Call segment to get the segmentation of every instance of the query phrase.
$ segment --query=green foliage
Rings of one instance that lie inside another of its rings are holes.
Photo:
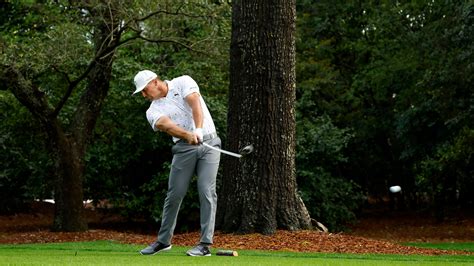
[[[352,181],[348,181],[338,177],[334,177],[321,167],[318,168],[314,167],[310,171],[298,170],[298,177],[302,197],[311,216],[313,218],[324,224],[332,233],[346,229],[345,226],[356,221],[356,211],[358,211],[363,203],[365,198],[361,192],[361,187]]]
[[[442,216],[443,205],[461,202],[472,204],[473,200],[468,191],[472,190],[472,181],[467,177],[472,176],[472,133],[473,125],[472,118],[474,114],[472,104],[474,97],[472,93],[474,48],[472,42],[474,31],[472,24],[474,17],[474,7],[466,2],[460,5],[442,5],[434,4],[427,14],[423,22],[425,25],[410,36],[412,40],[423,44],[413,52],[417,69],[412,70],[414,81],[410,86],[400,91],[400,97],[396,98],[395,120],[397,137],[404,147],[401,151],[401,158],[407,161],[408,165],[412,166],[416,192],[427,192],[435,206],[438,216]]]
[[[324,224],[332,231],[338,231],[344,229],[345,224],[355,221],[356,216],[355,212],[359,209],[363,202],[364,197],[361,188],[356,184],[339,176],[340,172],[338,168],[348,160],[344,155],[344,150],[352,136],[348,129],[339,129],[333,125],[329,117],[325,115],[312,120],[305,118],[298,119],[297,136],[297,175],[299,187],[302,197],[311,216]]]
[[[474,182],[472,178],[474,171],[472,159],[474,155],[474,130],[465,128],[459,132],[452,142],[448,142],[437,145],[433,155],[427,156],[416,165],[416,169],[418,173],[416,181],[417,192],[422,193],[426,193],[434,198],[442,196],[442,200],[450,202],[459,200],[465,203],[472,204],[471,192],[474,187]]]
[[[0,199],[0,213],[13,213],[27,207],[26,203],[38,198],[50,198],[51,183],[47,182],[51,167],[51,162],[48,156],[43,142],[37,141],[45,137],[38,133],[38,123],[32,119],[27,110],[21,107],[11,94],[1,91],[0,94],[0,119],[2,123],[0,130],[0,160],[2,164],[0,171],[0,193],[2,196]]]
[[[297,142],[297,158],[303,162],[307,162],[302,166],[314,166],[313,160],[317,158],[320,165],[325,165],[327,169],[335,169],[339,163],[346,162],[347,160],[343,153],[349,141],[353,136],[348,129],[340,129],[334,126],[330,118],[326,114],[313,119],[303,118],[299,118],[297,130],[298,135]]]
[[[0,65],[3,73],[4,67],[13,67],[21,71],[29,84],[38,89],[37,95],[44,95],[47,99],[50,107],[57,104],[64,94],[66,90],[68,82],[78,76],[87,64],[92,51],[90,41],[85,37],[89,29],[86,25],[79,22],[77,9],[67,7],[51,1],[10,1],[1,6],[3,12],[0,27],[1,36],[0,41]],[[1,111],[6,117],[2,135],[5,161],[12,161],[5,165],[4,176],[7,181],[2,183],[2,190],[5,190],[5,200],[25,204],[35,199],[52,198],[54,164],[50,154],[51,150],[46,143],[47,136],[38,119],[21,106],[10,92],[2,92],[2,102]],[[60,114],[60,123],[67,125],[72,114],[78,108],[73,104],[77,102],[78,91],[74,91],[71,98]],[[3,91],[10,88],[0,87]],[[5,203],[4,208],[11,208]]]
[[[393,183],[403,187],[407,203],[418,203],[421,195],[429,195],[429,204],[441,209],[443,205],[460,203],[472,204],[473,200],[465,191],[472,189],[472,150],[469,139],[472,130],[473,104],[473,28],[474,8],[471,1],[389,2],[368,1],[343,3],[327,1],[298,1],[299,15],[298,70],[301,117],[317,117],[326,113],[335,125],[342,128],[350,128],[353,136],[347,144],[344,155],[348,158],[348,163],[340,166],[340,176],[355,181],[365,189],[370,196],[381,197],[387,196],[387,187]]]
[[[312,216],[336,230],[356,215],[362,195],[384,197],[389,184],[402,185],[406,200],[416,202],[418,195],[428,195],[428,204],[473,204],[473,138],[474,96],[472,92],[474,75],[473,30],[474,9],[471,1],[370,1],[354,2],[301,0],[297,2],[297,174],[299,189]],[[131,28],[123,32],[122,38],[127,41],[116,52],[110,89],[86,156],[85,196],[94,200],[109,199],[120,204],[123,212],[130,217],[144,215],[156,220],[160,215],[168,171],[166,164],[171,158],[169,136],[152,131],[144,116],[148,105],[139,95],[132,97],[134,74],[142,69],[154,69],[164,80],[185,74],[192,76],[198,83],[215,121],[219,134],[225,143],[231,7],[226,1],[148,1],[116,1],[120,16]],[[94,50],[92,26],[96,23],[79,8],[72,8],[69,1],[8,1],[0,5],[0,65],[17,65],[48,96],[49,104],[54,107],[64,94],[69,81],[78,77],[92,60]],[[45,136],[34,119],[0,83],[0,107],[2,123],[0,142],[2,166],[0,173],[1,211],[13,211],[24,202],[36,198],[51,197],[51,159],[44,144]],[[70,123],[80,94],[85,85],[81,83],[74,91],[60,114],[61,123],[66,126]],[[191,212],[195,211],[196,195],[195,185],[191,187],[183,208]],[[155,15],[136,23],[130,22],[135,18],[143,18],[154,11]],[[88,1],[93,5],[102,5],[101,1]],[[143,37],[134,39],[139,31]]]
[[[136,189],[135,191],[130,189],[122,195],[114,200],[114,205],[120,206],[121,214],[125,217],[131,219],[139,217],[144,217],[147,219],[157,222],[161,219],[162,212],[162,208],[167,191],[168,175],[170,167],[170,163],[165,163],[161,170],[158,174],[151,176],[149,180]]]
[[[164,197],[156,198],[152,188],[166,187],[167,181],[159,177],[167,176],[168,170],[161,165],[171,159],[170,149],[171,137],[153,132],[144,115],[148,105],[139,95],[131,97],[133,89],[133,76],[140,70],[146,68],[153,70],[165,79],[187,74],[196,79],[215,119],[220,134],[224,137],[226,112],[225,104],[228,79],[226,70],[228,63],[227,49],[230,29],[230,5],[224,1],[203,2],[197,1],[114,1],[115,12],[124,22],[123,44],[116,52],[109,94],[95,128],[94,137],[85,156],[84,197],[98,201],[104,199],[123,203],[124,209],[130,216],[137,213],[137,206],[150,209],[142,214],[158,217]],[[50,105],[55,106],[64,95],[69,83],[80,76],[94,59],[94,26],[103,2],[99,1],[78,2],[56,1],[10,1],[0,6],[2,13],[0,20],[0,64],[13,65],[23,70],[47,97]],[[2,93],[2,114],[6,117],[2,133],[2,158],[9,162],[2,171],[2,192],[21,202],[36,198],[51,197],[50,159],[44,144],[45,137],[34,118],[16,102],[9,92]],[[66,131],[76,110],[79,96],[85,85],[81,82],[74,90],[58,116]],[[10,160],[20,155],[20,160]],[[141,30],[141,38],[136,37]]]
[[[332,231],[338,231],[344,229],[344,225],[355,220],[357,211],[363,203],[364,195],[363,191],[356,183],[344,177],[342,169],[348,165],[347,146],[355,136],[352,130],[335,125],[334,121],[342,120],[345,110],[354,108],[357,104],[346,88],[343,71],[339,70],[334,66],[333,61],[339,52],[337,45],[339,36],[325,36],[339,33],[338,31],[352,30],[337,24],[341,21],[332,21],[331,12],[339,13],[350,5],[340,6],[331,4],[317,3],[310,1],[298,2],[299,22],[298,20],[297,65],[297,153],[296,161],[298,186],[306,206],[312,217],[326,225]],[[345,106],[348,101],[352,102],[349,107]]]
[[[80,16],[75,9],[69,9],[64,6],[51,3],[38,3],[34,1],[14,1],[3,6],[7,17],[0,26],[3,38],[0,39],[3,49],[0,58],[0,63],[8,65],[14,65],[22,69],[27,69],[31,78],[40,75],[50,75],[56,72],[57,78],[62,78],[63,73],[67,73],[72,77],[78,73],[92,55],[90,37],[86,32],[90,29],[85,25],[77,22]],[[46,90],[51,94],[56,94],[54,90]]]

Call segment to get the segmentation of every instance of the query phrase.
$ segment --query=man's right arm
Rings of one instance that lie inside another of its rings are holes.
[[[195,134],[189,131],[187,131],[175,124],[170,118],[166,116],[162,116],[156,121],[155,126],[158,129],[174,137],[182,139],[186,141],[190,144],[191,144],[195,145],[199,143]]]

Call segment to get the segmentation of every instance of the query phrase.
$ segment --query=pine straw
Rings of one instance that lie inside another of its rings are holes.
[[[214,239],[213,249],[254,250],[336,253],[365,254],[447,255],[464,254],[474,254],[461,251],[451,251],[404,246],[398,243],[405,242],[413,242],[419,240],[427,242],[448,242],[471,241],[474,237],[474,217],[459,217],[441,224],[433,222],[425,216],[400,215],[392,216],[384,214],[380,216],[360,220],[350,233],[325,233],[307,230],[297,231],[286,231],[280,230],[272,235],[251,234],[241,235],[216,232]],[[118,227],[113,225],[124,221],[120,217],[103,215],[98,211],[88,210],[88,221],[92,224],[91,229],[85,232],[52,232],[48,229],[53,219],[53,209],[49,206],[43,204],[38,206],[33,206],[32,211],[28,213],[5,216],[0,216],[0,244],[47,243],[107,240],[130,244],[136,244],[144,247],[156,240],[156,229],[141,231],[129,226]],[[178,246],[194,246],[199,240],[199,232],[194,232],[176,234],[173,238],[172,244]]]
[[[473,254],[468,252],[431,249],[404,246],[391,242],[341,234],[321,233],[322,232],[304,230],[302,231],[287,231],[279,230],[274,235],[248,234],[244,235],[228,234],[217,232],[214,239],[214,248],[238,250],[260,250],[283,251],[306,252],[337,253],[364,254],[399,254],[412,255],[416,254],[421,255],[450,255]],[[115,241],[122,243],[133,244],[145,246],[156,240],[156,236],[106,230],[91,230],[84,232],[52,232],[45,230],[30,232],[6,232],[0,233],[0,244],[48,243],[104,240]],[[173,239],[173,245],[182,246],[194,246],[199,239],[199,232],[191,232],[193,233],[176,234]]]

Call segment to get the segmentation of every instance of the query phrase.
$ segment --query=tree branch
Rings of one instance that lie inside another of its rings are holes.
[[[68,82],[68,87],[66,92],[64,96],[63,96],[54,110],[51,115],[55,117],[57,116],[67,101],[75,87],[83,80],[85,79],[96,64],[96,60],[100,57],[96,56],[91,62],[88,66],[86,70],[76,79],[72,81],[70,81],[70,79],[68,75],[64,73]]]
[[[171,43],[176,44],[180,46],[184,47],[189,50],[195,52],[206,55],[210,55],[210,54],[204,51],[194,49],[193,47],[177,41],[176,40],[168,39],[151,39],[143,36],[139,36],[139,38],[151,43]]]
[[[52,113],[53,116],[57,116],[67,101],[78,84],[86,78],[97,63],[97,61],[115,51],[119,47],[133,40],[140,39],[153,43],[172,43],[183,47],[194,52],[206,55],[210,55],[208,52],[195,49],[191,46],[172,39],[153,39],[145,37],[141,35],[142,31],[140,28],[135,28],[130,25],[141,22],[159,14],[175,15],[188,16],[186,17],[196,18],[205,17],[205,16],[189,14],[190,13],[181,12],[184,4],[179,5],[175,11],[159,10],[150,13],[140,18],[132,19],[120,27],[120,23],[111,25],[115,29],[109,29],[110,36],[104,39],[104,41],[101,45],[101,47],[94,58],[90,63],[87,68],[79,77],[72,81],[66,73],[58,71],[60,73],[64,75],[68,83],[68,87],[65,93]],[[121,40],[113,37],[115,35],[120,36],[128,29],[136,33],[137,35]],[[115,21],[113,18],[113,12],[107,15],[111,16],[111,21]],[[111,24],[104,21],[104,25],[108,26]],[[110,11],[112,7],[108,6],[108,10]]]
[[[105,46],[105,48],[99,50],[96,55],[91,61],[84,72],[76,79],[71,81],[69,77],[66,73],[62,72],[65,76],[65,77],[68,82],[68,87],[66,92],[59,102],[52,114],[53,116],[57,116],[78,84],[86,78],[101,58],[105,57],[109,54],[114,52],[116,48],[120,45],[119,38],[113,39],[114,41],[110,42],[109,38],[105,38],[103,44],[108,41],[108,46]],[[114,31],[111,32],[112,36]]]
[[[0,82],[5,85],[22,104],[29,109],[30,112],[44,123],[46,123],[51,117],[50,115],[52,110],[49,106],[46,99],[44,92],[40,91],[38,87],[34,86],[31,81],[27,80],[19,70],[13,66],[0,65]]]
[[[156,15],[161,13],[169,15],[181,15],[192,18],[196,18],[205,17],[203,16],[190,14],[188,13],[180,12],[184,5],[184,3],[183,3],[178,7],[177,6],[176,11],[173,12],[165,10],[159,10],[152,12],[145,16],[141,18],[136,19],[136,21],[144,21]]]
[[[184,6],[184,3],[177,7],[176,10],[177,11],[158,10],[150,13],[140,18],[132,19],[124,24],[124,25],[121,30],[121,32],[125,31],[128,27],[129,28],[136,32],[143,32],[140,30],[138,30],[130,26],[130,24],[144,21],[154,16],[159,14],[163,14],[177,16],[183,16],[191,18],[205,18],[210,16],[197,15],[189,14],[191,13],[180,12]]]

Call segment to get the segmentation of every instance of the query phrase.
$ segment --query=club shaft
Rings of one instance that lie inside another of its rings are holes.
[[[223,150],[219,148],[214,147],[204,142],[203,141],[203,145],[209,148],[220,152],[234,157],[240,158],[243,156],[240,154],[234,153],[229,151]]]

